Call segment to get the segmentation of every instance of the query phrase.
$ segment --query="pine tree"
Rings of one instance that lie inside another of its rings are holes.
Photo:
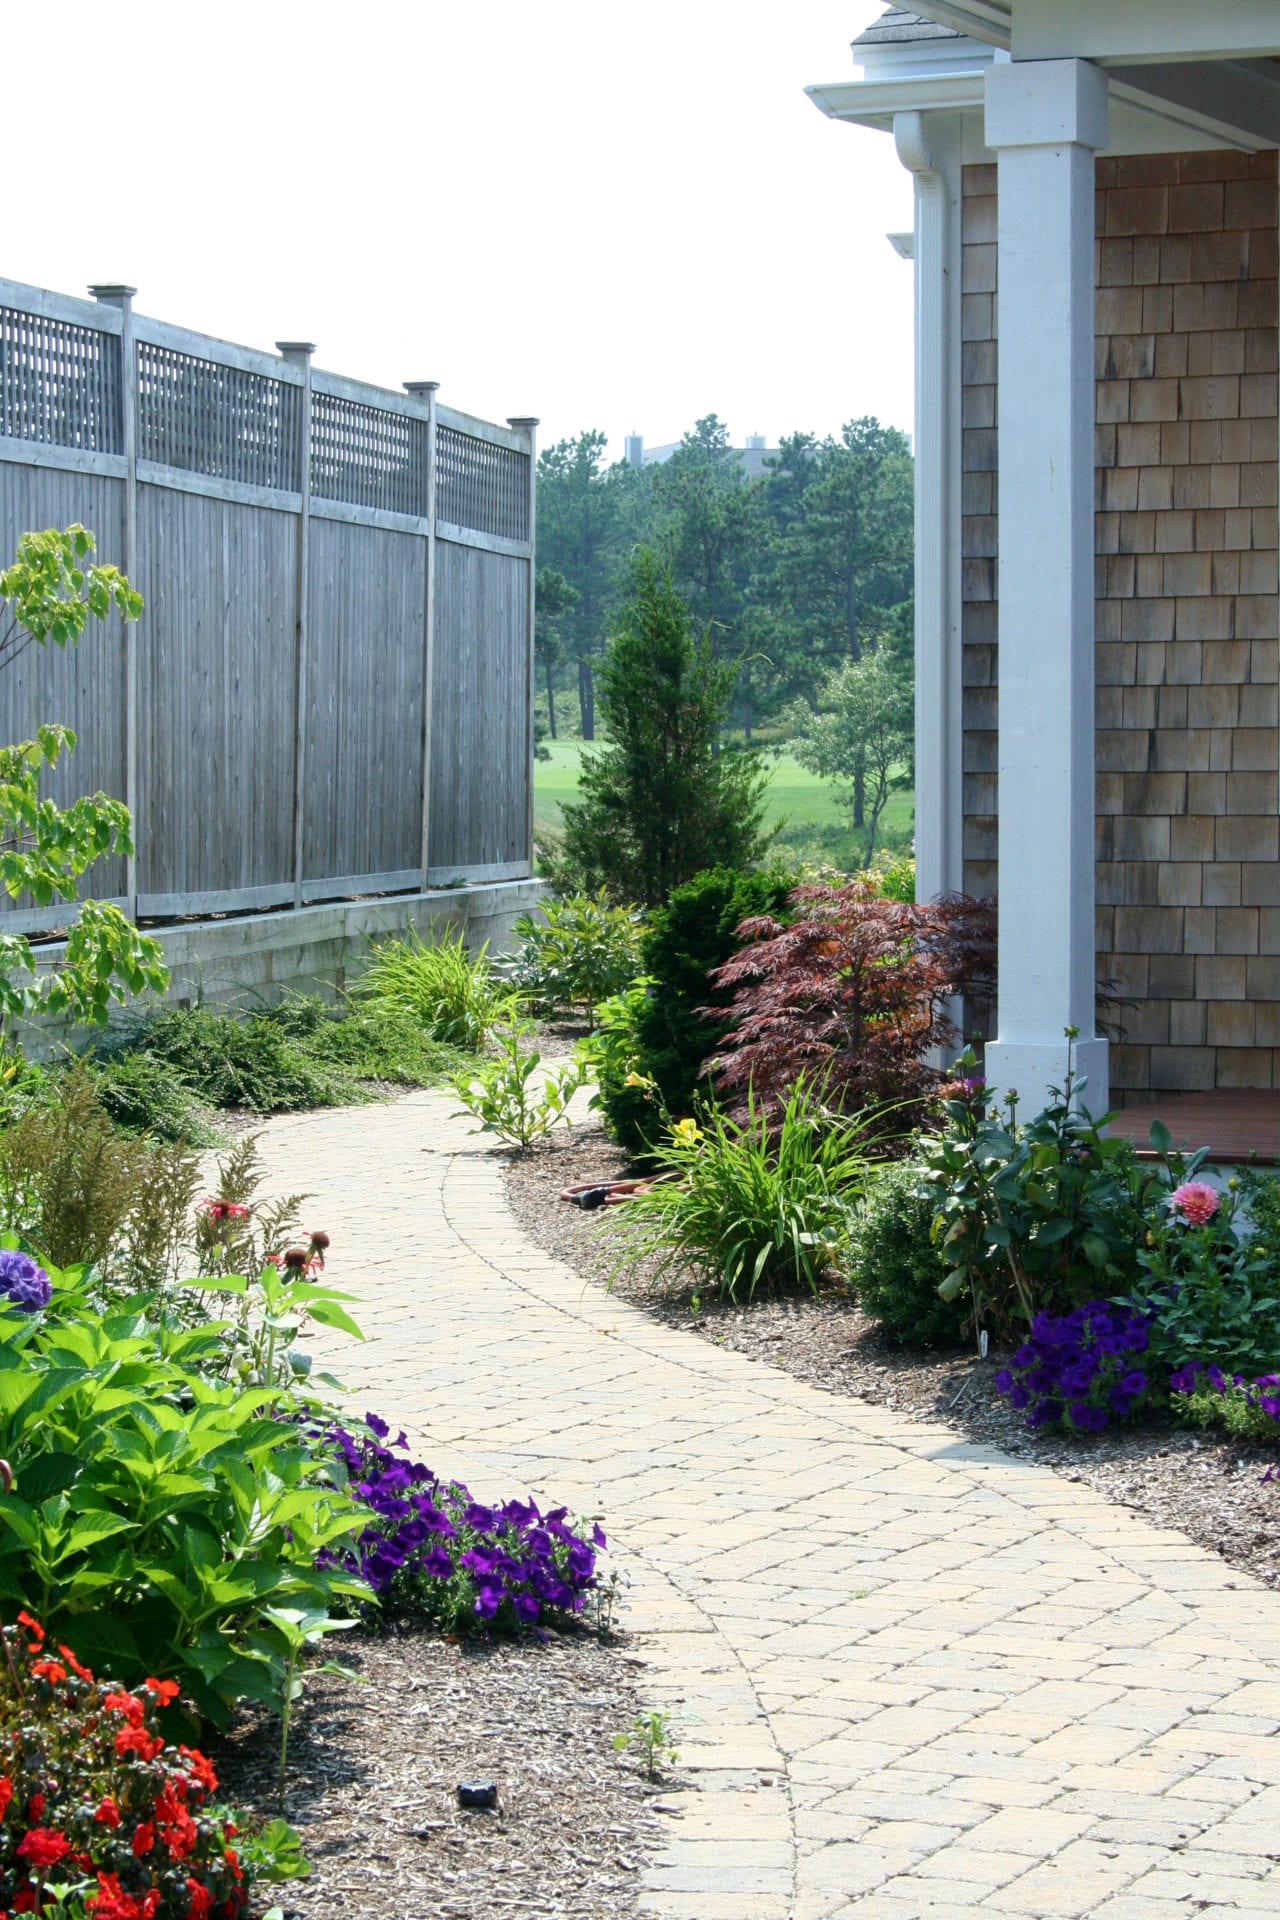
[[[696,639],[668,568],[644,550],[632,562],[629,597],[615,623],[600,677],[600,695],[608,729],[608,744],[583,757],[578,803],[565,808],[564,865],[580,885],[606,887],[618,899],[656,905],[700,870],[716,866],[749,868],[764,852],[763,793],[768,777],[753,753],[716,750],[735,684],[732,670],[714,662],[709,638]]]

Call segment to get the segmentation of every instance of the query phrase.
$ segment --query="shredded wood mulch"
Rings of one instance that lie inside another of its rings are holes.
[[[611,1743],[639,1712],[634,1670],[644,1664],[615,1639],[602,1644],[586,1633],[537,1641],[454,1643],[426,1630],[344,1638],[336,1656],[362,1678],[317,1674],[309,1680],[291,1730],[286,1809],[314,1869],[308,1878],[257,1890],[255,1913],[278,1904],[289,1920],[325,1920],[344,1912],[359,1920],[621,1920],[633,1915],[644,1856],[669,1820],[661,1795]],[[210,1747],[225,1799],[269,1818],[277,1811],[278,1717],[246,1710],[228,1737]],[[492,1781],[499,1791],[496,1811],[462,1810],[456,1787],[470,1781]]]
[[[1213,1433],[1192,1433],[1168,1417],[1095,1435],[1033,1434],[992,1385],[1001,1355],[980,1362],[970,1351],[926,1355],[894,1348],[848,1296],[834,1290],[812,1297],[762,1298],[742,1309],[717,1300],[703,1288],[698,1312],[692,1311],[693,1281],[679,1291],[658,1291],[643,1267],[615,1279],[614,1291],[661,1319],[833,1392],[850,1395],[917,1419],[936,1422],[1018,1458],[1035,1460],[1117,1502],[1140,1510],[1157,1525],[1172,1528],[1271,1586],[1280,1585],[1280,1486],[1262,1480],[1267,1468],[1280,1463],[1280,1452]],[[561,1188],[580,1183],[602,1184],[634,1171],[597,1122],[552,1135],[539,1151],[507,1161],[507,1192],[517,1217],[535,1242],[596,1283],[605,1284],[621,1253],[619,1207],[586,1214],[558,1198]]]

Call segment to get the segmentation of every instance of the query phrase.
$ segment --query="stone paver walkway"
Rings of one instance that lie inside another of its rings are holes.
[[[263,1142],[272,1184],[313,1189],[306,1217],[333,1235],[332,1277],[357,1294],[369,1341],[337,1361],[357,1400],[408,1426],[432,1463],[492,1497],[528,1489],[604,1519],[634,1577],[628,1627],[641,1636],[646,1694],[672,1712],[691,1790],[645,1885],[645,1912],[675,1920],[918,1920],[927,1915],[1177,1920],[1206,1911],[1259,1913],[1280,1909],[1280,1599],[1191,1544],[1038,1467],[832,1394],[658,1323],[582,1281],[527,1240],[505,1203],[498,1157],[453,1116],[450,1096],[423,1093],[387,1106],[273,1122]]]

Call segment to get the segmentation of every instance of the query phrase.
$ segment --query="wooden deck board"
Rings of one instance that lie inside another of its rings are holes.
[[[1152,1121],[1159,1118],[1169,1128],[1175,1149],[1193,1151],[1208,1144],[1213,1161],[1275,1164],[1280,1161],[1280,1092],[1272,1090],[1221,1089],[1173,1095],[1123,1108],[1112,1122],[1111,1131],[1134,1141],[1140,1150],[1149,1147],[1149,1131]]]

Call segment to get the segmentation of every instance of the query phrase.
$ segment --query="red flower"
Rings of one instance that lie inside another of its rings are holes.
[[[65,1659],[69,1668],[82,1680],[92,1682],[94,1677],[90,1669],[78,1660],[71,1649],[60,1642],[59,1651]]]
[[[186,1883],[190,1899],[188,1910],[188,1920],[207,1920],[213,1906],[212,1895],[204,1885],[193,1878],[189,1877]]]
[[[162,1750],[164,1742],[158,1737],[149,1736],[143,1727],[128,1727],[117,1734],[115,1740],[115,1749],[117,1756],[123,1757],[132,1751],[138,1753],[143,1761],[150,1761]]]
[[[18,1623],[27,1627],[37,1642],[42,1642],[44,1638],[44,1630],[34,1618],[25,1610],[20,1610],[17,1616]]]
[[[107,1796],[102,1799],[96,1811],[94,1817],[96,1821],[113,1829],[118,1828],[120,1824],[120,1814],[117,1806],[113,1798]]]
[[[43,1658],[33,1663],[32,1670],[33,1674],[53,1684],[67,1679],[67,1668],[60,1662],[51,1658]]]
[[[33,1888],[27,1887],[18,1890],[14,1897],[14,1913],[30,1913],[35,1911],[35,1894]]]
[[[38,1792],[31,1795],[28,1800],[26,1809],[28,1822],[34,1825],[40,1821],[43,1816],[45,1807],[45,1796]]]
[[[18,1855],[27,1859],[33,1869],[39,1874],[43,1874],[71,1851],[71,1844],[61,1832],[51,1828],[35,1827],[27,1833],[16,1849]]]
[[[216,1791],[218,1782],[216,1773],[211,1763],[203,1753],[182,1745],[178,1751],[187,1764],[190,1775],[207,1793]],[[234,1832],[234,1828],[228,1828],[228,1832]]]
[[[281,1257],[281,1261],[285,1270],[297,1272],[305,1270],[308,1264],[308,1254],[306,1250],[299,1248],[292,1248],[285,1251]]]
[[[167,1706],[178,1697],[180,1690],[178,1683],[168,1680],[163,1681],[149,1677],[143,1683],[146,1689],[153,1694],[157,1706],[162,1708]]]
[[[11,1778],[7,1775],[2,1775],[0,1779],[0,1819],[3,1819],[13,1795],[13,1784]]]
[[[106,1709],[125,1713],[132,1727],[140,1728],[143,1724],[145,1710],[142,1702],[124,1689],[105,1695],[103,1704]]]
[[[98,1891],[90,1897],[88,1909],[94,1920],[151,1920],[157,1909],[160,1897],[158,1890],[150,1890],[138,1899],[122,1891],[117,1875],[100,1871],[98,1875]]]
[[[154,1829],[151,1822],[141,1822],[136,1829],[131,1842],[131,1849],[135,1857],[140,1857],[151,1850],[154,1844]]]

